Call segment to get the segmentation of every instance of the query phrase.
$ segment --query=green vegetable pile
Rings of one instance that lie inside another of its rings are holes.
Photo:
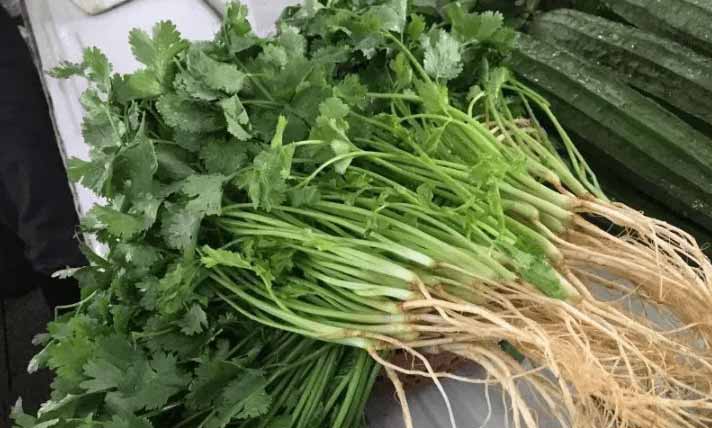
[[[566,426],[643,426],[658,414],[659,426],[703,426],[712,391],[702,380],[712,375],[707,327],[696,325],[710,300],[709,263],[689,236],[626,207],[609,203],[587,166],[542,97],[517,80],[503,64],[515,44],[515,34],[496,12],[475,13],[457,2],[344,0],[308,3],[285,11],[274,37],[258,38],[251,32],[245,7],[232,4],[214,41],[187,42],[168,21],[157,24],[150,35],[138,29],[129,34],[133,54],[146,67],[128,75],[113,74],[105,56],[95,48],[86,49],[82,63],[66,63],[52,71],[56,77],[83,76],[92,83],[81,99],[86,112],[82,133],[92,150],[90,161],[70,160],[69,176],[107,199],[82,222],[108,249],[106,256],[84,249],[92,265],[64,272],[80,279],[83,300],[55,320],[38,340],[45,346],[30,368],[49,367],[56,373],[53,396],[34,417],[14,409],[19,427],[362,427],[363,408],[381,368],[393,382],[403,407],[406,426],[413,426],[398,373],[430,377],[440,387],[440,378],[467,379],[434,370],[425,354],[451,353],[484,366],[510,397],[516,426],[537,427],[536,414],[523,399],[513,375],[529,383],[542,399],[543,409]],[[685,327],[686,336],[674,336],[627,305],[595,297],[599,288],[635,295],[644,305],[656,305]],[[425,369],[401,368],[390,361],[394,352],[408,353]],[[624,229],[620,236],[592,224],[587,215]],[[528,372],[519,361],[521,354],[540,369]],[[548,135],[536,116],[553,124],[555,135]]]

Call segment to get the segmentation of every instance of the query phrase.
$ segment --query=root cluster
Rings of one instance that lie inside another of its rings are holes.
[[[419,346],[431,352],[450,352],[485,367],[491,381],[498,384],[507,394],[515,427],[538,428],[538,415],[521,396],[522,384],[536,392],[540,407],[564,427],[667,428],[699,428],[712,426],[712,282],[712,265],[689,235],[663,222],[651,219],[623,205],[581,200],[574,226],[555,241],[565,258],[557,270],[577,288],[582,297],[577,301],[563,301],[546,297],[527,284],[481,284],[475,287],[483,304],[473,305],[438,290],[425,292],[422,300],[407,303],[405,308],[413,313],[428,314],[433,334],[430,340],[420,338],[417,343],[400,343],[400,347],[413,354]],[[389,365],[389,376],[394,380],[397,372],[434,378],[449,377],[464,381],[483,382],[432,371],[415,370]],[[502,340],[511,344],[535,366],[546,370],[529,370],[501,349]],[[584,216],[596,216],[608,221],[615,227],[606,231],[590,223]],[[450,328],[446,337],[436,333],[446,326]],[[405,392],[399,388],[400,399],[405,401]]]

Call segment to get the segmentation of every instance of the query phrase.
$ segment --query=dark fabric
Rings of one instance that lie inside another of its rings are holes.
[[[2,352],[0,356],[0,383],[0,428],[10,427],[9,419],[9,412],[20,396],[23,401],[23,407],[27,413],[33,413],[37,411],[42,403],[49,399],[51,375],[47,369],[31,374],[27,372],[28,364],[32,357],[39,352],[40,348],[32,344],[32,340],[36,335],[45,331],[46,323],[50,320],[51,314],[39,290],[35,290],[18,298],[0,300],[0,344]]]
[[[72,279],[51,279],[51,273],[66,266],[79,266],[86,263],[79,250],[79,243],[75,235],[78,221],[63,163],[56,141],[41,83],[27,46],[17,30],[17,22],[9,17],[4,9],[0,7],[0,38],[2,45],[0,52],[0,428],[9,426],[8,411],[20,396],[28,412],[36,411],[40,404],[49,398],[50,373],[46,371],[33,374],[27,373],[28,362],[38,350],[31,342],[36,334],[43,332],[55,306],[73,303],[79,299],[79,289]]]
[[[43,277],[31,284],[0,284],[0,295],[16,295],[20,292],[39,286],[52,288],[46,295],[64,304],[78,295],[69,281],[52,281],[48,279],[52,272],[68,266],[77,266],[85,263],[78,246],[78,241],[75,235],[78,221],[63,163],[58,149],[42,87],[28,48],[17,30],[15,22],[0,7],[0,39],[3,43],[0,59],[0,223],[0,241],[3,248],[0,252],[0,272],[26,272],[29,268]],[[63,292],[71,295],[66,299]]]

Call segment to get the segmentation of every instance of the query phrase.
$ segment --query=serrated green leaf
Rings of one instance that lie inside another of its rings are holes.
[[[77,182],[89,189],[100,195],[106,194],[108,182],[111,178],[113,170],[113,157],[103,157],[95,156],[92,161],[86,161],[76,158],[70,158],[67,162],[67,174],[69,179],[74,182]]]
[[[337,156],[341,156],[346,155],[352,152],[354,148],[350,143],[340,140],[333,140],[330,145],[331,148],[336,155]],[[350,165],[353,159],[352,157],[348,157],[340,160],[334,164],[335,169],[337,173],[343,175],[346,171]]]
[[[381,28],[389,31],[393,31],[398,33],[402,33],[406,24],[407,4],[407,0],[389,0],[384,3],[372,7],[371,13],[375,14],[381,18]]]
[[[488,41],[504,24],[504,17],[500,12],[494,11],[486,11],[480,14],[480,24],[476,36],[479,41]]]
[[[346,104],[360,108],[364,108],[368,103],[368,90],[366,86],[362,84],[358,75],[352,74],[345,77],[334,89],[334,94],[345,102]]]
[[[188,202],[186,208],[190,211],[202,215],[217,215],[220,213],[223,190],[222,187],[227,177],[220,175],[194,175],[187,178],[183,186],[182,191],[188,196],[194,198]]]
[[[449,100],[447,87],[433,82],[426,82],[418,80],[415,83],[416,90],[418,94],[423,100],[423,105],[428,112],[439,113],[445,110],[449,104]]]
[[[246,165],[248,157],[247,153],[248,145],[244,143],[240,143],[234,140],[225,141],[212,139],[201,150],[199,155],[207,172],[210,173],[227,175],[232,174]]]
[[[247,140],[251,137],[249,130],[250,121],[245,109],[237,96],[233,96],[223,100],[219,103],[223,110],[226,123],[227,121],[228,132],[241,141]]]
[[[210,105],[173,94],[165,94],[158,99],[156,107],[168,126],[190,132],[199,133],[216,131],[224,128],[225,124],[225,120],[221,117],[220,113]]]
[[[67,61],[63,61],[57,66],[51,69],[48,73],[52,77],[60,79],[65,79],[76,76],[83,76],[86,69],[85,65],[81,63],[75,63]]]
[[[223,63],[210,58],[203,50],[195,46],[190,48],[186,57],[188,70],[196,79],[202,82],[211,89],[225,92],[229,94],[237,94],[241,89],[246,76],[233,64]]]
[[[176,75],[174,82],[174,87],[178,93],[200,100],[207,101],[213,101],[217,100],[223,96],[222,92],[218,90],[210,88],[205,82],[197,78],[187,71],[182,71]]]
[[[128,91],[124,95],[128,100],[151,98],[156,97],[162,94],[163,89],[154,72],[150,70],[140,70],[125,76]]]
[[[317,186],[306,186],[291,190],[288,195],[290,205],[294,207],[312,206],[317,204],[321,199],[321,195]]]
[[[205,254],[201,257],[201,261],[204,266],[208,268],[212,268],[216,266],[225,266],[243,269],[250,269],[252,265],[239,254],[231,251],[220,249],[214,249],[204,245],[201,250]]]
[[[426,24],[425,20],[422,15],[414,14],[410,16],[410,21],[406,28],[406,32],[408,36],[411,40],[417,41],[421,36],[424,32],[426,28]]]
[[[227,51],[231,54],[235,54],[243,51],[257,44],[258,38],[252,33],[252,29],[248,19],[248,11],[246,6],[237,2],[232,2],[228,4],[224,18],[223,27],[219,37],[226,46]]]
[[[435,31],[428,35],[424,35],[421,39],[421,43],[425,52],[424,61],[424,69],[430,76],[439,79],[448,80],[453,79],[461,73],[463,68],[461,52],[461,44],[456,40],[447,32],[441,29]]]
[[[117,388],[121,385],[126,374],[120,369],[104,359],[99,359],[90,361],[84,366],[84,372],[88,379],[80,383],[80,387],[84,389],[88,393],[101,392]]]
[[[141,134],[136,139],[135,143],[130,147],[123,151],[116,161],[116,170],[115,175],[125,180],[126,193],[131,196],[137,196],[152,193],[153,189],[153,178],[158,168],[158,161],[154,147],[153,142]]]
[[[181,332],[190,336],[201,333],[208,324],[207,316],[204,310],[198,305],[193,305],[180,321]]]
[[[100,96],[98,92],[90,89],[84,92],[80,97],[80,101],[85,111],[84,119],[82,123],[82,133],[85,141],[89,146],[101,148],[121,145],[123,136],[126,134],[126,127],[124,123],[118,115]]]
[[[124,239],[129,239],[144,230],[144,224],[143,220],[134,216],[114,210],[114,209],[102,206],[94,206],[88,215],[97,219],[99,227],[108,231],[112,235]]]
[[[207,419],[206,428],[225,428],[232,420],[241,420],[266,414],[269,410],[271,403],[271,399],[265,390],[267,382],[261,371],[253,370],[243,370],[238,378],[231,382],[224,390],[218,402],[215,412]]]
[[[110,421],[102,425],[106,428],[154,428],[150,421],[146,418],[142,418],[131,414],[127,414],[122,416],[114,415]]]
[[[280,204],[286,200],[287,185],[286,181],[291,173],[292,160],[294,153],[294,145],[271,147],[263,151],[256,156],[251,167],[241,174],[237,181],[240,187],[246,190],[255,208],[260,208],[269,211],[272,207]]]
[[[186,209],[182,209],[178,206],[168,204],[163,212],[161,219],[161,234],[168,247],[179,250],[184,250],[192,248],[196,235],[198,227],[202,219],[202,215]]]
[[[86,77],[91,81],[96,84],[98,88],[104,92],[109,91],[112,67],[107,58],[102,51],[95,47],[91,47],[84,50],[83,59],[83,65],[85,68]]]
[[[145,32],[139,29],[132,30],[129,36],[129,41],[133,54],[138,61],[148,66],[160,83],[165,84],[168,76],[172,61],[176,55],[188,47],[189,43],[183,39],[173,23],[169,21],[163,21],[156,24],[152,30],[152,37]]]
[[[298,28],[285,24],[279,25],[279,32],[276,38],[277,43],[283,48],[289,57],[301,57],[305,54],[306,46],[306,39],[300,34],[300,30]]]
[[[350,108],[342,100],[336,97],[330,97],[321,103],[319,107],[319,111],[321,116],[329,119],[341,119],[345,118],[349,114]]]
[[[177,360],[175,356],[164,353],[158,353],[151,358],[148,372],[145,374],[135,399],[140,407],[149,410],[160,409],[176,394],[186,387],[190,379],[183,371],[179,369]]]

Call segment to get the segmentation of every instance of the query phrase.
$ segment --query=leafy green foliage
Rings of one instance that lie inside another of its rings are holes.
[[[443,30],[437,30],[430,34],[423,36],[422,41],[423,48],[425,52],[424,67],[427,73],[435,78],[447,80],[456,78],[461,73],[463,68],[460,44],[447,32]]]
[[[499,67],[513,36],[498,13],[473,13],[459,3],[430,0],[337,0],[326,3],[315,0],[284,14],[276,35],[261,40],[252,33],[244,6],[231,4],[213,41],[187,42],[171,22],[160,22],[149,32],[134,29],[128,38],[133,54],[144,67],[128,75],[113,74],[105,55],[95,48],[87,49],[80,63],[64,63],[52,72],[57,77],[84,76],[91,83],[81,100],[86,112],[82,132],[91,149],[90,160],[71,159],[69,177],[107,199],[107,204],[94,208],[82,224],[108,249],[103,257],[87,251],[91,266],[70,272],[82,283],[83,303],[51,324],[32,369],[49,367],[57,373],[51,400],[37,416],[28,416],[18,407],[14,415],[18,426],[143,428],[165,426],[355,427],[373,381],[374,363],[359,350],[311,340],[297,333],[363,346],[367,337],[341,337],[343,322],[358,324],[358,316],[330,317],[345,308],[377,318],[380,308],[396,308],[414,276],[427,271],[430,260],[457,264],[457,269],[435,273],[457,282],[483,257],[509,257],[503,276],[530,281],[555,298],[559,283],[544,253],[521,242],[505,226],[499,185],[519,164],[513,156],[493,154],[487,132],[452,116],[465,103],[485,96],[505,103],[500,95],[510,76]],[[471,249],[488,248],[485,255]]]

